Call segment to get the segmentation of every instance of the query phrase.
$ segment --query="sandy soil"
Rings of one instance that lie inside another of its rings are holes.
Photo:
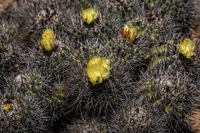
[[[15,7],[16,7],[16,3],[15,0],[0,0],[0,12],[1,12],[10,4],[14,5],[12,6]]]

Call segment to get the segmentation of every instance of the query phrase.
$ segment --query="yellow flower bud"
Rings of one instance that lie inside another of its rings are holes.
[[[191,58],[191,56],[195,55],[194,48],[195,50],[196,45],[194,44],[193,43],[190,39],[185,39],[184,41],[179,44],[179,53],[183,54],[186,58]]]
[[[98,11],[94,11],[96,10],[93,8],[89,8],[84,10],[83,9],[82,16],[85,22],[87,22],[89,24],[93,22],[98,16]]]
[[[137,35],[137,28],[133,27],[134,28],[130,28],[129,33],[129,35],[128,38],[129,36],[128,41],[129,39],[132,43],[134,41]]]
[[[127,25],[125,25],[122,31],[122,37],[126,39],[128,38],[129,26]]]
[[[4,109],[8,112],[10,112],[14,110],[14,106],[12,104],[8,104],[4,106]]]
[[[136,37],[138,32],[137,33],[137,28],[133,27],[130,28],[128,25],[125,25],[122,31],[122,37],[132,42],[134,41]]]
[[[95,85],[97,81],[100,83],[102,83],[102,81],[109,78],[110,76],[110,59],[109,59],[105,57],[102,60],[100,57],[96,57],[96,56],[92,58],[87,65],[87,67],[86,71],[90,81],[94,87],[94,85]]]
[[[41,46],[47,51],[52,51],[55,47],[55,42],[54,44],[55,38],[55,32],[54,34],[53,30],[49,29],[46,29],[43,33],[42,35],[43,39],[41,41]]]

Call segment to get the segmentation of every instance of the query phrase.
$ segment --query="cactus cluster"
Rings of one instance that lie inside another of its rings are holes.
[[[17,9],[9,13],[9,18],[2,15],[0,19],[1,24],[0,29],[0,122],[0,132],[6,133],[23,132],[32,133],[47,132],[58,133],[75,132],[79,133],[92,132],[96,133],[135,132],[155,133],[166,132],[172,133],[177,132],[183,132],[188,133],[192,126],[188,123],[187,116],[192,115],[195,105],[198,101],[200,84],[199,80],[200,76],[200,55],[199,40],[194,42],[193,39],[189,33],[194,22],[197,11],[194,6],[196,0],[82,0],[68,0],[64,1],[60,0],[45,0],[41,1],[35,0],[23,0],[17,2]]]

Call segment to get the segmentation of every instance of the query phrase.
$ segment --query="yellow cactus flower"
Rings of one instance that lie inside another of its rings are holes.
[[[126,39],[128,38],[129,26],[127,25],[125,25],[122,31],[122,37]]]
[[[100,83],[102,83],[102,81],[108,78],[109,78],[110,74],[110,70],[109,72],[106,68],[99,64],[95,64],[97,65],[92,65],[92,66],[87,68],[86,71],[90,80],[93,85],[95,85],[97,81]]]
[[[96,56],[92,58],[87,65],[87,67],[86,71],[90,81],[94,87],[94,85],[95,85],[97,81],[100,83],[102,83],[102,81],[109,78],[110,76],[110,59],[105,57],[102,59],[99,57]]]
[[[54,34],[53,30],[49,29],[46,29],[43,33],[42,35],[43,39],[47,38],[51,38],[55,40],[55,32]]]
[[[97,10],[96,12],[94,8],[89,8],[84,10],[83,9],[82,16],[85,22],[87,22],[89,24],[93,22],[98,16],[98,12],[99,13]]]
[[[14,106],[12,104],[8,104],[4,106],[4,109],[8,112],[10,112],[14,110]]]
[[[102,63],[102,67],[103,65],[108,71],[111,70],[110,65],[110,59],[105,57],[102,59],[101,65]]]
[[[55,47],[54,40],[50,38],[46,39],[42,39],[41,44],[43,48],[47,51],[52,51]]]
[[[179,44],[179,53],[183,54],[186,58],[191,58],[191,56],[195,55],[194,48],[195,50],[196,45],[194,44],[193,43],[190,39],[185,39],[184,41]]]
[[[55,42],[54,44],[55,38],[55,32],[54,34],[53,30],[49,29],[46,29],[43,33],[42,35],[43,39],[41,41],[41,46],[47,51],[52,51],[55,47]]]
[[[133,27],[134,28],[130,28],[129,33],[129,35],[128,38],[129,36],[128,41],[129,39],[132,43],[134,41],[137,35],[137,28]]]
[[[137,28],[128,26],[129,25],[125,25],[122,31],[122,37],[132,42],[134,41],[138,33],[137,30]]]
[[[95,64],[101,64],[101,58],[98,56],[94,56],[89,62],[87,65],[87,67],[88,67]]]

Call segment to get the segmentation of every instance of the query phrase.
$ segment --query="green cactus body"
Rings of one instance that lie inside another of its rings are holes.
[[[89,132],[102,133],[106,133],[112,131],[107,124],[98,122],[97,120],[85,121],[87,120],[78,120],[72,123],[75,123],[72,125],[67,125],[65,129],[62,131],[63,133],[67,132],[72,133]]]
[[[189,132],[189,124],[187,124],[185,118],[193,110],[199,94],[198,89],[200,85],[199,79],[200,75],[198,70],[200,67],[198,41],[194,43],[197,46],[192,45],[192,53],[189,49],[184,52],[180,52],[188,48],[185,46],[181,48],[177,45],[187,38],[191,38],[189,34],[194,22],[195,15],[197,12],[194,6],[196,4],[195,0],[76,0],[72,1],[54,0],[41,1],[35,0],[22,0],[17,2],[16,10],[6,10],[6,14],[2,13],[0,17],[0,100],[1,111],[0,116],[2,119],[0,126],[0,132],[57,132],[63,130],[63,132],[109,132],[113,133],[118,132],[154,133],[167,132],[171,133],[178,132]],[[187,58],[183,57],[189,50],[191,52]]]
[[[28,95],[21,96],[14,94],[16,95],[11,97],[13,98],[9,98],[10,96],[1,97],[1,100],[0,105],[1,109],[0,116],[3,120],[1,123],[0,127],[0,131],[5,132],[32,132],[36,131],[37,132],[41,132],[50,131],[50,123],[49,123],[51,119],[50,114],[48,114],[48,112],[45,106],[45,101],[42,101],[38,99],[32,97]],[[14,108],[10,111],[6,111],[4,107],[8,105],[12,105]],[[39,124],[42,123],[44,124]]]

